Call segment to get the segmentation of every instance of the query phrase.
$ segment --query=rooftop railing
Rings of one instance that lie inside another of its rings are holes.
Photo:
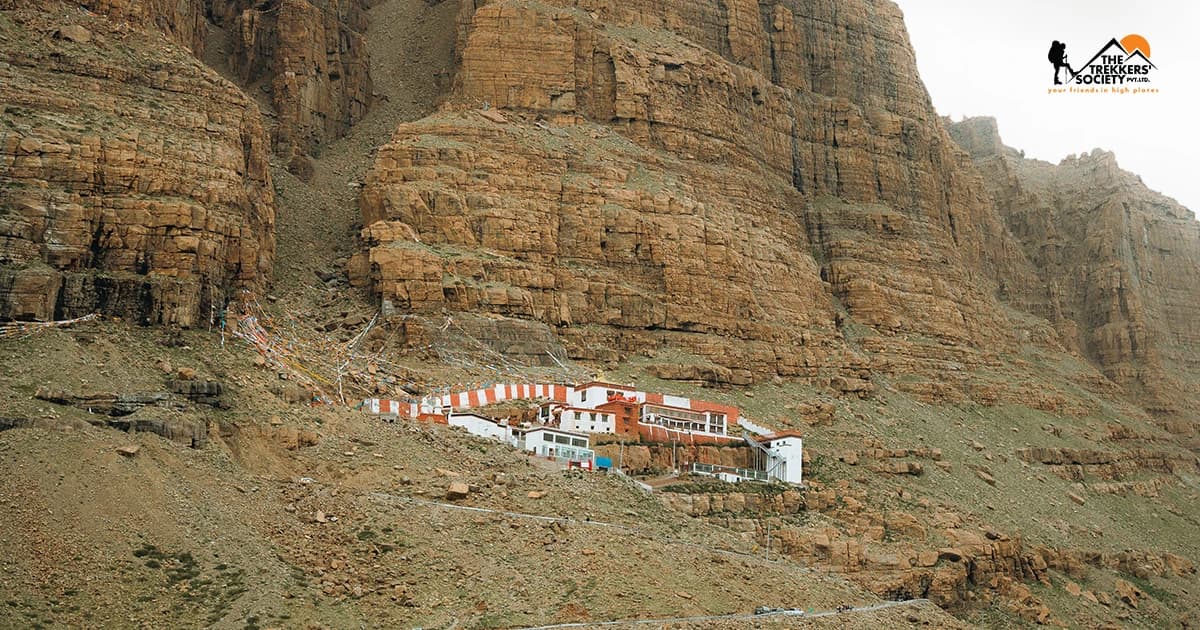
[[[691,464],[691,472],[700,474],[715,475],[722,473],[734,475],[745,480],[768,481],[768,474],[764,471],[732,467],[728,466],[697,463]]]

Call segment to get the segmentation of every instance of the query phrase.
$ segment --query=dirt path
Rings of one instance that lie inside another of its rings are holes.
[[[845,611],[829,610],[806,613],[799,609],[777,610],[759,614],[739,614],[683,617],[659,619],[636,619],[556,624],[524,628],[523,630],[554,630],[572,628],[586,628],[637,625],[653,625],[698,624],[707,625],[716,622],[761,622],[768,619],[785,618],[801,623],[805,620],[809,620],[828,617],[837,617],[859,614],[871,613],[892,608],[905,607],[933,606],[926,598],[902,601],[887,601],[879,604],[855,607]]]
[[[458,6],[457,0],[447,0],[431,7],[425,0],[389,0],[370,10],[367,37],[372,76],[378,98],[370,112],[347,136],[324,147],[314,161],[315,175],[308,184],[287,172],[281,163],[274,167],[273,175],[278,195],[276,279],[276,293],[286,297],[313,290],[324,292],[323,283],[314,272],[341,274],[354,245],[354,238],[361,220],[357,204],[358,184],[369,169],[375,148],[387,142],[398,124],[422,118],[434,110],[453,63],[454,22]]]

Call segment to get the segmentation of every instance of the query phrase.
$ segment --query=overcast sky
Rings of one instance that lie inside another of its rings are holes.
[[[938,112],[958,120],[965,116],[989,115],[997,119],[1002,140],[1009,146],[1026,151],[1026,156],[1056,162],[1067,156],[1098,147],[1115,152],[1120,167],[1140,175],[1149,188],[1173,197],[1194,212],[1200,212],[1200,88],[1200,1],[1076,0],[1072,1],[1014,0],[987,2],[952,0],[895,0],[902,10],[917,59],[919,71]],[[1053,67],[1046,58],[1052,40],[1064,41],[1070,64],[1076,67],[1085,64],[1111,37],[1119,40],[1132,32],[1144,36],[1151,46],[1152,82],[1159,94],[1046,94],[1053,81]]]

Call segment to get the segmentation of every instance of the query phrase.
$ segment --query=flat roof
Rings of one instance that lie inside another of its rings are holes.
[[[647,402],[642,404],[643,407],[652,406],[672,410],[683,411],[691,413],[705,414],[706,413],[718,413],[724,415],[728,415],[725,411],[711,410],[705,409],[705,410],[681,407],[659,403]]]
[[[592,388],[593,387],[603,387],[611,389],[617,389],[627,391],[637,392],[642,391],[633,386],[622,385],[598,381],[593,381],[574,386],[576,390]]]
[[[499,424],[497,419],[471,412],[454,412],[447,416],[448,419],[467,416],[473,417]]]
[[[786,430],[771,434],[758,440],[759,442],[767,443],[786,438],[803,438],[803,434],[797,430]]]
[[[577,432],[562,429],[555,427],[548,427],[543,425],[530,428],[524,431],[527,434],[542,431],[548,431],[576,437],[588,438],[589,436],[587,433]]]
[[[621,398],[619,399],[612,399],[597,405],[595,409],[603,409],[615,405],[642,406],[644,403],[638,401],[625,398]]]

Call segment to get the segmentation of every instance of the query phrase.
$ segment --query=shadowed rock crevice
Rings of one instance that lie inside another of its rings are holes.
[[[366,37],[367,23],[365,0],[271,0],[267,2],[251,2],[247,0],[207,0],[207,16],[221,32],[209,36],[222,50],[209,52],[208,62],[233,73],[249,92],[262,92],[275,116],[271,130],[274,150],[286,158],[296,155],[317,154],[321,145],[345,135],[353,125],[362,120],[373,103],[374,89],[370,74]]]

